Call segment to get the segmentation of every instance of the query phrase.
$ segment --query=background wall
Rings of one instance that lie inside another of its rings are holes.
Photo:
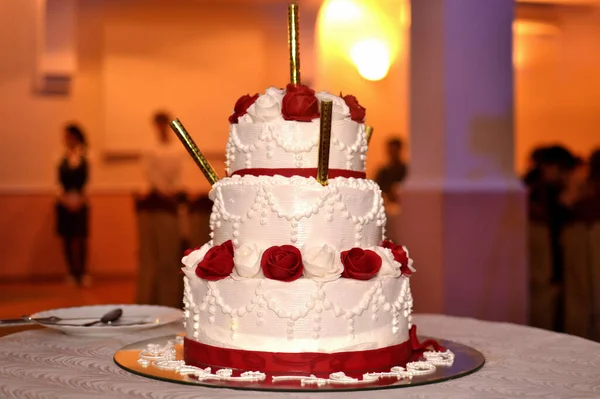
[[[61,128],[66,121],[77,120],[87,129],[93,157],[91,268],[94,274],[134,274],[136,267],[136,233],[131,194],[143,181],[138,161],[114,155],[129,155],[133,143],[143,147],[152,134],[149,117],[157,107],[169,109],[183,121],[222,175],[224,148],[227,136],[227,116],[239,95],[261,91],[270,85],[284,86],[288,79],[285,2],[264,0],[260,2],[200,0],[78,0],[77,39],[78,68],[69,95],[37,95],[33,89],[36,48],[36,0],[0,1],[0,93],[0,248],[3,263],[0,279],[55,275],[63,270],[60,248],[53,229],[56,160],[61,151]],[[516,75],[516,170],[523,171],[528,152],[537,144],[560,141],[584,155],[600,143],[598,107],[600,103],[600,53],[594,50],[600,47],[600,12],[591,8],[543,7],[518,6],[518,19],[551,24],[552,30],[517,36],[517,46],[522,52]],[[407,136],[408,25],[399,24],[399,55],[383,82],[366,82],[348,61],[315,53],[316,1],[307,0],[302,22],[303,80],[318,89],[355,94],[368,110],[368,122],[376,128],[368,159],[370,177],[383,162],[385,139],[392,135]],[[209,188],[191,161],[186,166],[186,182],[191,190],[203,193]],[[389,17],[402,21],[404,1],[385,0],[394,11]]]
[[[137,266],[136,226],[131,195],[143,182],[140,165],[135,159],[121,158],[134,142],[143,148],[152,138],[150,117],[157,107],[166,108],[179,115],[202,148],[206,148],[216,169],[223,175],[223,156],[215,155],[215,150],[224,151],[228,131],[227,118],[239,95],[263,90],[270,85],[284,85],[287,79],[286,7],[274,5],[254,6],[248,3],[232,7],[230,2],[123,0],[116,2],[93,0],[78,0],[77,41],[78,67],[69,95],[38,95],[32,90],[36,55],[36,0],[0,1],[0,47],[5,55],[0,62],[0,111],[3,124],[0,134],[0,249],[3,265],[0,278],[44,277],[61,273],[64,269],[59,243],[54,234],[55,167],[62,148],[62,127],[66,121],[76,120],[84,126],[89,137],[93,166],[91,180],[92,215],[90,268],[93,274],[133,274]],[[191,190],[204,193],[209,187],[191,160],[186,166],[186,183]],[[205,41],[217,24],[222,27],[212,39]],[[133,30],[123,33],[125,22],[131,23]],[[224,71],[222,75],[214,76],[217,67]]]
[[[409,76],[409,54],[410,4],[408,0],[361,0],[363,16],[353,16],[351,12],[341,13],[340,8],[324,6],[319,16],[318,36],[316,87],[335,93],[351,94],[356,96],[360,103],[367,108],[366,123],[374,128],[373,138],[370,144],[367,162],[367,173],[370,178],[374,178],[378,169],[386,163],[387,159],[385,142],[390,138],[399,137],[408,141],[409,108],[408,104]],[[361,76],[351,58],[351,45],[357,41],[372,38],[384,40],[388,47],[392,64],[386,77],[379,81],[368,81]],[[407,151],[405,155],[409,157],[411,152]]]
[[[516,76],[516,168],[521,172],[525,169],[528,155],[532,148],[541,144],[560,142],[571,148],[582,156],[587,156],[592,149],[600,146],[600,80],[598,76],[600,69],[600,17],[600,10],[593,7],[575,7],[519,6],[517,16],[521,20],[545,25],[527,30],[517,37],[517,49],[520,55]]]
[[[36,0],[4,2],[0,3],[0,47],[11,57],[4,57],[0,63],[0,107],[4,127],[0,139],[0,185],[3,189],[34,190],[54,189],[54,163],[61,152],[61,128],[66,121],[80,121],[88,133],[94,160],[92,188],[110,191],[135,188],[142,179],[138,163],[108,160],[104,157],[146,145],[153,138],[150,117],[157,108],[169,110],[183,120],[192,134],[209,154],[223,153],[228,133],[227,119],[237,98],[244,93],[262,91],[270,85],[285,85],[287,78],[286,6],[244,4],[233,7],[230,2],[177,0],[168,2],[157,0],[121,0],[117,2],[94,0],[78,0],[77,43],[78,69],[69,95],[41,96],[34,93],[32,80],[35,66],[36,30]],[[202,177],[190,160],[186,173],[191,186],[199,190],[207,190]],[[216,168],[222,168],[223,159],[216,156]]]

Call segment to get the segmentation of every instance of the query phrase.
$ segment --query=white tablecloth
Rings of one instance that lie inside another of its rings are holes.
[[[575,337],[512,324],[487,322],[471,319],[432,315],[420,315],[415,318],[419,334],[440,337],[469,345],[482,352],[486,358],[486,364],[480,371],[462,378],[432,385],[378,391],[342,393],[275,393],[240,391],[181,385],[153,380],[130,374],[113,363],[113,353],[124,345],[144,339],[177,333],[179,328],[173,326],[150,330],[140,334],[118,336],[111,338],[92,338],[69,336],[48,329],[24,332],[0,338],[0,398],[7,398],[156,398],[174,399],[221,398],[295,398],[318,397],[351,399],[410,398],[600,398],[600,344]]]

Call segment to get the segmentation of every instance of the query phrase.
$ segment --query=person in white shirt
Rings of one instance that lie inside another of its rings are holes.
[[[186,197],[183,191],[183,163],[187,158],[180,143],[169,127],[170,117],[166,112],[156,112],[152,120],[156,133],[153,144],[143,154],[143,164],[146,181],[143,193],[137,198],[136,205],[138,220],[140,251],[140,261],[138,275],[137,297],[136,301],[141,304],[150,304],[177,307],[181,307],[183,292],[182,280],[178,272],[182,251],[182,235],[180,217],[182,206],[182,199]]]
[[[176,140],[176,136],[169,127],[170,117],[166,112],[157,112],[153,118],[153,123],[157,133],[152,143],[149,147],[144,155],[144,169],[146,180],[146,195],[153,193],[167,197],[174,196],[182,191],[182,182],[183,162],[185,154],[180,143]]]

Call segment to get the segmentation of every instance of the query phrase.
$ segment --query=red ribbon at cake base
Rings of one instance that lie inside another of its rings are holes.
[[[199,367],[230,368],[248,371],[259,371],[269,373],[306,373],[328,375],[333,372],[342,371],[346,373],[356,373],[389,371],[392,366],[405,366],[407,362],[417,360],[427,350],[446,351],[435,341],[430,339],[420,344],[416,335],[416,326],[413,325],[409,333],[409,339],[403,343],[395,346],[371,350],[333,353],[291,353],[251,351],[216,347],[204,344],[185,338],[184,347],[184,360],[187,365]]]
[[[317,177],[318,168],[281,168],[277,169],[265,168],[249,168],[235,171],[231,175],[247,176],[245,175],[260,176],[273,176],[278,175],[289,178],[294,176],[307,177]],[[331,179],[338,177],[347,178],[366,179],[366,173],[364,172],[341,169],[329,169],[328,178]]]

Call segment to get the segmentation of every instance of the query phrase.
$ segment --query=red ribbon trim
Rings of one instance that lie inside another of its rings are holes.
[[[318,169],[316,168],[280,168],[276,169],[266,168],[249,168],[235,171],[231,175],[247,176],[245,175],[260,176],[273,176],[278,175],[289,178],[294,176],[307,177],[312,177],[316,178]],[[364,172],[341,169],[329,169],[328,178],[332,179],[338,177],[348,178],[365,179],[367,174]]]
[[[436,341],[433,339],[429,339],[421,343],[419,342],[416,331],[416,325],[413,325],[409,331],[409,340],[411,343],[413,358],[420,356],[426,351],[432,350],[439,352],[445,352],[446,348],[442,346]]]
[[[433,340],[427,340],[420,344],[416,334],[416,326],[412,326],[409,333],[409,340],[395,346],[371,350],[334,353],[288,353],[253,351],[216,347],[201,343],[185,338],[184,343],[184,359],[186,364],[197,367],[230,368],[248,371],[259,371],[267,373],[306,373],[328,375],[333,372],[342,371],[346,373],[383,372],[395,366],[405,366],[407,362],[418,360],[423,352],[431,348],[437,351],[446,350]]]

